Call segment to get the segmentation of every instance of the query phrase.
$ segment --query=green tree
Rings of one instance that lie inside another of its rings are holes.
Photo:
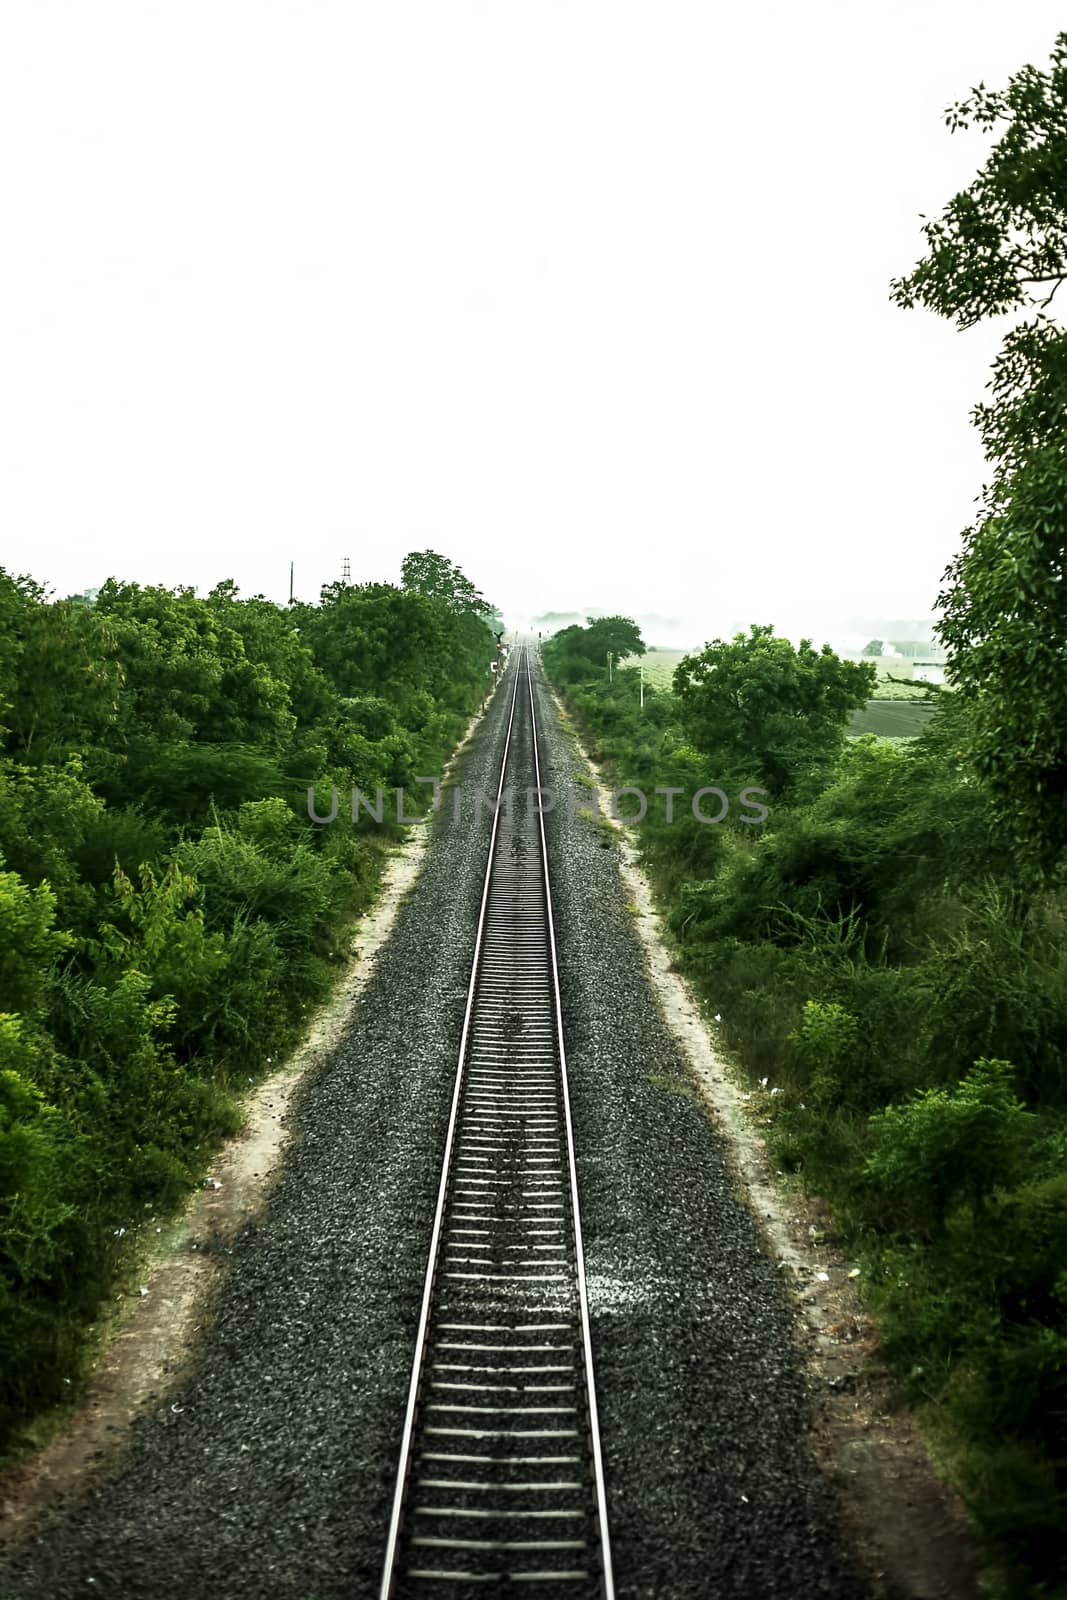
[[[699,655],[687,655],[677,666],[673,679],[687,733],[698,750],[741,767],[755,767],[770,793],[780,795],[797,777],[813,768],[828,770],[842,744],[848,713],[866,703],[875,682],[876,670],[872,663],[842,661],[827,644],[818,652],[807,638],[796,648],[769,625],[752,625],[748,636],[739,633],[730,641],[712,640]]]
[[[451,713],[468,712],[485,683],[494,642],[482,615],[472,609],[463,609],[444,598],[386,584],[334,585],[323,588],[320,606],[294,608],[301,638],[312,649],[314,660],[338,695],[360,705],[352,709],[357,730],[363,720],[362,709],[368,698],[385,698],[408,727],[417,732],[427,727],[440,707]]]
[[[47,602],[43,587],[24,577],[13,579],[0,569],[0,719],[8,748],[18,759],[33,764],[61,759],[101,740],[118,717],[123,675],[111,629],[93,610],[69,601]]]
[[[582,676],[589,666],[606,671],[608,654],[616,664],[630,655],[645,655],[646,647],[637,624],[630,618],[616,615],[605,617],[588,617],[587,626],[571,625],[557,632],[549,642],[550,655],[558,663],[570,660],[576,670],[571,673],[564,672],[565,677]]]
[[[1067,841],[1067,611],[1064,599],[1067,511],[1067,336],[1046,309],[1067,273],[1067,33],[1059,34],[1046,72],[1027,65],[999,92],[979,86],[945,114],[949,129],[1002,129],[975,181],[948,203],[941,217],[924,224],[929,251],[908,277],[893,281],[892,296],[901,307],[925,306],[967,328],[988,317],[1033,310],[1036,314],[1009,329],[993,369],[990,401],[973,413],[994,470],[977,523],[964,531],[962,549],[945,573],[937,632],[948,648],[952,679],[972,715],[971,755],[1018,847],[1040,872],[1049,869]]]
[[[297,608],[301,637],[309,642],[317,663],[337,692],[348,699],[378,694],[394,702],[398,694],[405,697],[431,684],[443,682],[449,658],[448,617],[444,604],[414,591],[385,584],[368,584],[355,586],[331,585],[323,588],[320,606]]]
[[[21,637],[24,617],[30,606],[42,600],[42,592],[39,585],[25,575],[14,577],[0,566],[0,740],[11,731],[11,717],[16,691],[19,659],[21,655]]]
[[[864,647],[862,653],[864,656],[875,657],[880,657],[883,653],[883,641],[879,639],[871,639]]]
[[[107,580],[92,611],[78,613],[91,618],[101,615],[109,620],[127,676],[124,724],[126,735],[143,735],[151,740],[249,743],[279,749],[296,725],[288,703],[287,684],[272,668],[276,663],[247,648],[245,634],[255,638],[255,630],[239,620],[245,608],[237,604],[234,585],[221,583],[207,599],[199,599],[191,588],[144,587]],[[279,625],[289,621],[278,612]]]
[[[646,647],[638,626],[632,619],[617,615],[597,618],[589,618],[582,647],[590,660],[604,665],[608,652],[617,663],[630,655],[645,655]]]
[[[492,610],[481,594],[456,565],[431,550],[408,553],[401,566],[401,582],[403,589],[443,603],[449,611],[457,613],[470,612],[479,615]]]

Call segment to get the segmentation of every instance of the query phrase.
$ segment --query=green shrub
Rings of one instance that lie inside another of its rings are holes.
[[[996,1050],[1015,1062],[1019,1084],[1031,1101],[1067,1106],[1067,945],[1048,928],[1049,908],[1031,909],[1010,889],[988,881],[965,899],[965,919],[960,929],[941,940],[928,954],[926,963],[940,1002],[932,1018],[931,1051],[942,1062],[941,1081],[953,1081],[972,1060]]]
[[[136,806],[105,807],[83,830],[80,839],[71,852],[81,878],[93,886],[110,887],[116,866],[132,877],[144,864],[157,869],[173,842],[173,831],[157,818],[148,817]]]
[[[234,913],[227,933],[207,929],[201,884],[172,863],[159,878],[147,867],[142,870],[140,886],[120,870],[115,873],[113,921],[101,924],[98,941],[85,941],[99,975],[109,981],[132,970],[147,975],[151,999],[169,1005],[169,1037],[179,1059],[200,1072],[225,1074],[246,1067],[269,1048],[271,1037],[286,1032],[287,1010],[282,998],[290,972],[271,926],[262,918],[250,918],[242,909]]]
[[[296,816],[286,801],[279,797],[244,802],[237,812],[237,828],[240,836],[267,853],[274,855],[287,855],[295,842],[299,825]]]
[[[32,1014],[37,1012],[42,1002],[52,963],[71,943],[70,935],[54,928],[55,895],[47,884],[29,888],[16,873],[0,871],[0,1001],[8,1011]]]
[[[1007,1061],[980,1059],[954,1090],[928,1089],[902,1105],[890,1105],[870,1118],[873,1149],[866,1162],[866,1176],[880,1195],[888,1196],[918,1231],[943,1230],[948,1209],[955,1202],[967,1202],[976,1213],[982,1211],[994,1186],[1009,1187],[1018,1177],[1023,1155],[1032,1138],[1035,1120],[1013,1093],[1014,1067]]]
[[[106,808],[85,781],[81,761],[74,757],[60,766],[28,767],[0,758],[0,856],[31,888],[46,885],[55,897],[56,924],[65,929],[91,920],[94,901],[92,889],[83,882],[80,854],[84,841],[106,816]]]
[[[102,787],[108,800],[119,805],[132,805],[170,822],[202,826],[208,820],[213,804],[222,810],[234,809],[249,797],[282,796],[292,789],[276,755],[252,746],[233,743],[197,743],[189,740],[168,742],[142,739],[130,746],[126,765],[113,783]]]
[[[1059,1163],[1055,1169],[1001,1195],[985,1220],[981,1257],[1003,1316],[1012,1321],[1042,1320],[1054,1326],[1067,1312],[1067,1171]]]
[[[74,1212],[71,1204],[63,1199],[65,1162],[69,1159],[71,1138],[58,1111],[47,1104],[31,1078],[36,1043],[19,1017],[0,1013],[0,1257],[9,1287],[13,1290],[48,1278],[66,1248],[62,1233]]]
[[[205,831],[199,839],[182,841],[174,855],[178,868],[198,882],[207,929],[225,932],[239,919],[266,921],[286,959],[300,964],[309,952],[327,957],[337,952],[338,917],[345,904],[348,886],[329,858],[299,837],[287,848],[280,848],[277,838],[264,845],[221,822]]]
[[[845,1079],[858,1051],[859,1025],[856,1018],[835,1002],[808,1000],[804,1005],[800,1028],[790,1035],[790,1041],[808,1074],[808,1093],[816,1103],[825,1105],[840,1101]]]

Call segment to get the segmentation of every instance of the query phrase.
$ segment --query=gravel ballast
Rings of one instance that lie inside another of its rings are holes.
[[[488,810],[477,825],[467,802],[457,820],[447,790],[423,870],[378,958],[342,1045],[298,1097],[295,1140],[260,1222],[241,1236],[193,1377],[135,1426],[123,1467],[84,1498],[37,1525],[27,1545],[0,1565],[2,1600],[59,1600],[96,1593],[122,1600],[360,1600],[377,1595],[414,1337],[488,838]],[[620,1597],[861,1597],[867,1592],[836,1540],[830,1497],[806,1450],[803,1387],[781,1280],[733,1186],[721,1142],[689,1088],[683,1059],[656,1006],[611,845],[603,830],[561,806],[547,816],[603,1440]],[[493,792],[508,696],[497,693],[458,770],[464,796]],[[564,794],[582,764],[543,687],[538,690],[544,784]]]

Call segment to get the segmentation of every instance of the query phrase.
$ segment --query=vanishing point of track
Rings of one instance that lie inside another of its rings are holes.
[[[532,673],[528,652],[520,649],[501,690],[510,692],[510,705],[416,1344],[381,1591],[382,1600],[435,1595],[447,1600],[504,1590],[612,1600],[614,1592],[593,1370],[577,1185],[544,823]]]

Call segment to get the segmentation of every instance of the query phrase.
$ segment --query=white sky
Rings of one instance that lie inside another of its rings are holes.
[[[434,547],[510,613],[586,606],[696,617],[707,634],[738,618],[796,626],[847,614],[927,614],[984,477],[970,415],[1000,335],[892,308],[887,285],[922,253],[918,213],[933,214],[973,176],[987,141],[946,132],[941,111],[980,79],[998,87],[1026,61],[1045,67],[1064,9],[1043,0],[716,5],[710,0],[345,0],[0,1],[0,563],[72,592],[114,575],[205,588],[224,577],[283,600],[293,557],[298,595],[311,599],[350,556],[354,579],[395,578],[408,549]]]

